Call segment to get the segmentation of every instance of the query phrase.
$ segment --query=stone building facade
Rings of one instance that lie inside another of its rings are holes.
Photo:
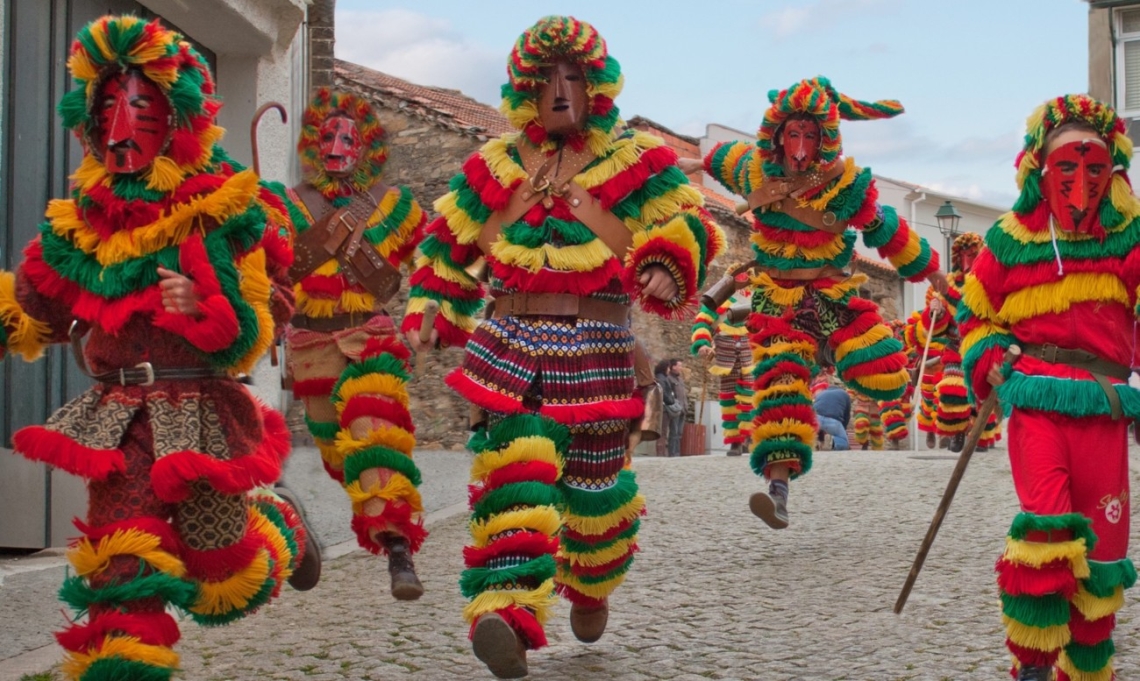
[[[447,192],[449,179],[458,173],[464,160],[488,139],[513,130],[499,110],[477,102],[453,90],[416,85],[358,65],[338,60],[335,64],[336,86],[371,99],[389,136],[389,159],[386,166],[387,183],[408,186],[429,214],[429,220],[437,215],[431,204]],[[409,387],[420,447],[462,449],[466,441],[467,404],[442,383],[443,376],[462,360],[462,348],[450,348],[423,358],[421,369]],[[691,399],[700,399],[702,363],[689,354],[692,313],[679,320],[664,320],[635,308],[632,326],[655,362],[672,356],[685,360]],[[691,177],[727,238],[728,250],[708,271],[708,285],[718,280],[729,266],[751,260],[750,221],[736,213],[733,201],[699,184],[701,178]],[[901,309],[901,281],[892,268],[859,256],[856,265],[870,277],[863,294],[878,303],[888,318]],[[699,158],[699,147],[697,139],[678,134],[643,117],[632,117],[626,124],[662,137],[682,157]],[[407,287],[388,308],[397,319],[403,314]]]

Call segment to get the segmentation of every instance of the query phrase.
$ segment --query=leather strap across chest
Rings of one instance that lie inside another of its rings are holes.
[[[760,186],[746,197],[748,207],[751,211],[760,208],[781,212],[814,229],[840,235],[846,230],[848,224],[847,220],[839,220],[833,212],[817,210],[809,206],[800,206],[799,199],[809,190],[826,185],[838,178],[845,172],[845,163],[838,161],[823,173],[816,172],[794,177],[777,177],[765,176]]]

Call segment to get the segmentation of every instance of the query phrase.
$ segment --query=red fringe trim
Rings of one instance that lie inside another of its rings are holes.
[[[563,527],[563,536],[568,539],[585,543],[595,544],[611,540],[626,530],[632,525],[635,519],[629,519],[623,521],[600,535],[594,535],[582,534],[575,531],[568,527]]]
[[[362,359],[376,357],[386,353],[403,362],[406,368],[411,369],[407,364],[411,356],[411,352],[398,337],[394,328],[390,326],[389,335],[369,337],[361,354]]]
[[[586,272],[546,270],[534,273],[522,268],[504,265],[496,261],[492,261],[491,268],[494,276],[500,280],[504,289],[512,289],[535,293],[553,292],[562,293],[570,293],[581,296],[588,296],[606,288],[611,280],[622,277],[622,263],[616,258],[608,258],[602,266]]]
[[[295,398],[316,397],[329,397],[338,379],[339,378],[319,378],[303,380],[295,380],[293,386],[293,393]]]
[[[1059,594],[1070,600],[1078,591],[1078,583],[1067,561],[1052,561],[1038,568],[1012,563],[1004,559],[999,559],[995,568],[998,576],[998,585],[1003,592],[1015,596],[1025,595],[1036,596]]]
[[[1069,626],[1073,641],[1079,644],[1087,646],[1093,646],[1111,638],[1117,620],[1114,613],[1093,621],[1086,620],[1075,607],[1071,607],[1071,614]]]
[[[1052,667],[1055,663],[1060,652],[1059,648],[1052,651],[1041,651],[1020,646],[1007,638],[1006,643],[1007,647],[1022,666],[1029,666]],[[1010,674],[1016,679],[1016,673]]]
[[[547,640],[543,628],[533,613],[526,609],[515,606],[508,607],[494,612],[502,617],[522,639],[528,650],[535,650],[547,646]],[[473,637],[474,622],[469,632],[469,639]]]
[[[414,433],[414,426],[411,415],[407,409],[394,400],[387,398],[363,394],[352,397],[345,405],[339,423],[342,428],[346,427],[354,420],[361,417],[377,417],[382,418],[407,431]]]
[[[96,527],[88,525],[76,517],[72,522],[78,530],[92,542],[96,543],[118,531],[135,529],[159,537],[161,548],[170,553],[177,554],[182,547],[178,536],[174,529],[167,521],[151,516],[145,516],[111,523]],[[74,546],[80,538],[75,538],[69,543]]]
[[[413,522],[411,518],[412,508],[405,503],[389,500],[380,516],[353,515],[351,526],[357,537],[360,546],[374,555],[387,555],[387,548],[381,544],[372,540],[370,536],[370,530],[390,531],[392,527],[408,540],[411,554],[417,553],[428,535],[421,520]]]
[[[783,360],[777,362],[773,367],[761,374],[755,378],[755,385],[768,385],[773,381],[786,374],[792,375],[806,382],[810,377],[811,369],[795,362],[787,360]]]
[[[558,584],[555,589],[561,596],[573,604],[589,608],[596,608],[606,603],[606,599],[597,599],[583,594],[564,584]]]
[[[815,411],[811,405],[784,405],[772,408],[765,408],[761,403],[759,412],[757,416],[757,422],[768,423],[787,419],[815,426],[816,422]]]
[[[553,464],[543,461],[520,461],[495,470],[490,472],[482,484],[488,489],[495,489],[511,483],[527,481],[532,481],[552,485],[556,483],[558,475],[557,469]]]
[[[41,426],[30,426],[17,431],[12,438],[14,449],[27,459],[46,463],[83,478],[102,481],[113,473],[126,473],[126,464],[123,452],[119,449],[107,450],[92,449],[75,442],[59,432],[48,430]]]
[[[518,180],[509,187],[504,187],[491,173],[482,154],[476,153],[471,155],[463,165],[462,169],[468,184],[479,196],[483,204],[491,211],[501,210],[507,206],[514,188],[523,181]]]
[[[184,543],[181,554],[189,575],[196,579],[207,582],[220,582],[249,566],[256,557],[258,552],[265,547],[264,537],[251,531],[248,528],[242,538],[229,546],[220,548],[200,551],[193,549]]]
[[[620,557],[603,565],[593,566],[577,565],[570,568],[570,562],[567,558],[563,557],[559,562],[566,566],[574,575],[581,576],[590,576],[592,577],[603,576],[621,567],[638,549],[637,544],[632,544],[629,551]]]
[[[55,634],[56,639],[63,648],[71,652],[82,653],[99,649],[105,637],[136,636],[143,644],[171,648],[180,640],[180,632],[174,618],[163,612],[124,612],[108,611],[92,617],[91,621],[85,624],[73,623],[65,630]]]
[[[467,546],[463,549],[464,565],[469,568],[481,567],[491,560],[500,556],[509,555],[536,556],[547,555],[553,555],[559,550],[559,540],[555,537],[550,537],[539,532],[531,531],[524,531],[508,535],[494,541],[485,547],[479,548]]]
[[[343,485],[344,483],[344,477],[343,470],[338,471],[329,466],[327,462],[322,459],[322,464],[327,474],[334,480]]]
[[[633,419],[642,416],[644,412],[644,401],[638,397],[633,397],[627,399],[576,405],[543,405],[538,412],[542,415],[549,417],[561,424],[574,424],[613,419]]]
[[[526,413],[526,409],[522,405],[521,400],[515,399],[489,389],[469,378],[464,372],[462,368],[458,368],[445,376],[445,384],[457,392],[465,399],[487,410],[507,414]]]
[[[655,148],[644,151],[636,163],[606,181],[598,190],[597,196],[604,209],[608,210],[635,191],[643,187],[651,175],[659,174],[665,169],[676,164],[677,154],[665,144]]]

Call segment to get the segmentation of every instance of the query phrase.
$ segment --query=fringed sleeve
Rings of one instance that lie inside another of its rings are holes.
[[[909,281],[916,282],[923,280],[940,267],[938,253],[932,250],[928,242],[909,227],[906,221],[890,206],[881,206],[875,204],[874,216],[865,222],[852,219],[855,226],[862,229],[864,243],[869,247],[877,249],[880,255],[890,261],[901,277]],[[868,192],[868,201],[873,201],[877,196],[877,192]]]
[[[1015,338],[1000,317],[1001,303],[999,283],[1004,269],[989,250],[983,250],[974,265],[973,270],[966,278],[956,319],[961,337],[960,353],[963,359],[963,370],[970,399],[981,400],[986,398],[993,388],[985,378],[991,367],[1001,362],[1006,349],[1015,342]]]
[[[19,302],[17,295],[16,275],[6,271],[0,271],[0,358],[10,354],[18,354],[26,361],[33,361],[40,356],[51,335],[51,326],[32,317]]]
[[[732,193],[745,197],[757,188],[762,180],[761,165],[759,151],[755,144],[741,141],[734,141],[717,144],[704,160],[704,170]]]

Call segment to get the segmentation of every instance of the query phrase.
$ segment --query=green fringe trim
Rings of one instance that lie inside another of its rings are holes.
[[[560,480],[558,485],[564,497],[566,508],[575,515],[586,517],[604,516],[625,507],[634,499],[638,492],[635,474],[630,470],[620,470],[614,485],[608,489],[600,491],[588,491],[569,486]]]
[[[866,200],[868,188],[870,187],[873,177],[871,170],[863,167],[850,185],[844,189],[828,203],[827,209],[835,214],[838,220],[848,220],[862,207]]]
[[[734,168],[726,168],[723,161],[737,145],[746,145],[746,142],[732,142],[721,145],[713,154],[710,165],[714,179],[732,193],[743,196],[751,192],[751,187],[744,186]],[[740,157],[741,165],[747,166],[747,160],[757,151],[754,147]]]
[[[929,244],[924,238],[920,237],[920,252],[917,257],[909,263],[897,268],[897,271],[900,277],[907,280],[911,280],[926,270],[929,266],[933,257],[933,253]]]
[[[1116,588],[1121,586],[1125,589],[1131,588],[1137,580],[1137,572],[1131,560],[1126,557],[1117,561],[1105,562],[1089,560],[1090,576],[1082,582],[1086,589],[1093,595],[1099,598],[1106,598],[1112,596],[1115,592]]]
[[[79,613],[86,612],[92,604],[102,604],[123,605],[134,601],[155,597],[185,610],[193,604],[197,596],[197,588],[194,583],[162,573],[154,572],[149,574],[138,576],[125,583],[96,588],[91,587],[82,577],[74,576],[66,578],[59,592],[60,599]]]
[[[1052,626],[1067,625],[1070,619],[1070,609],[1068,601],[1062,596],[1055,594],[1051,594],[1043,596],[1014,596],[1002,592],[1001,597],[1003,614],[1020,623],[1037,628],[1046,628]]]
[[[1009,532],[1009,537],[1017,541],[1026,541],[1027,534],[1034,531],[1043,532],[1062,530],[1071,532],[1074,539],[1084,539],[1088,551],[1092,550],[1096,543],[1096,536],[1091,527],[1091,521],[1086,517],[1078,513],[1072,513],[1060,515],[1039,515],[1027,512],[1020,512],[1014,519]]]
[[[359,361],[350,362],[334,385],[331,394],[337,396],[341,387],[348,380],[372,374],[383,374],[392,375],[407,383],[411,377],[405,364],[394,356],[386,352],[379,355],[370,357]]]
[[[543,554],[517,566],[500,569],[482,567],[465,569],[462,573],[459,582],[462,595],[468,598],[472,598],[498,585],[514,584],[526,579],[533,579],[539,583],[555,577],[556,565],[553,555]]]
[[[484,305],[484,301],[481,297],[472,299],[456,298],[445,298],[449,304],[462,316],[471,317],[475,315],[481,311]],[[445,296],[437,292],[426,289],[421,283],[411,287],[409,298],[427,298],[439,302],[444,300]]]
[[[349,455],[345,460],[343,470],[345,485],[351,484],[357,481],[361,472],[370,468],[383,468],[392,470],[405,476],[417,487],[421,484],[422,480],[420,471],[412,459],[400,452],[386,447],[377,445],[365,448]]]
[[[487,451],[496,451],[505,447],[518,438],[535,436],[550,439],[554,444],[556,451],[561,455],[565,456],[571,441],[569,429],[549,418],[531,414],[519,414],[505,418],[488,431],[484,429],[473,433],[469,441],[469,447],[473,453],[478,454]]]
[[[1096,239],[1077,240],[1057,239],[1057,247],[1063,259],[1077,259],[1104,260],[1126,256],[1140,240],[1140,219],[1136,219],[1121,231],[1107,232],[1103,242]],[[1037,243],[1025,243],[1018,240],[1000,228],[990,229],[986,236],[986,245],[993,253],[998,262],[1008,267],[1019,265],[1030,265],[1046,262],[1054,262],[1056,256],[1051,242]]]
[[[334,440],[340,429],[339,423],[334,422],[320,422],[312,420],[306,413],[305,418],[306,426],[315,439]]]
[[[640,519],[634,519],[629,528],[614,536],[612,539],[591,544],[568,538],[564,536],[559,540],[563,551],[567,553],[586,554],[596,553],[611,547],[620,541],[635,538],[638,533],[640,525]]]
[[[605,583],[613,580],[618,577],[627,573],[631,567],[635,557],[635,555],[631,553],[623,563],[606,574],[600,575],[576,575],[575,579],[583,584],[592,585]],[[573,573],[568,563],[560,564],[560,573],[567,575],[572,575]]]
[[[289,217],[297,233],[301,234],[311,226],[308,222],[304,214],[296,204],[289,197],[285,187],[281,182],[261,180],[261,184],[274,194],[282,201],[286,208]],[[282,231],[284,231],[286,226],[282,226]]]
[[[406,187],[401,186],[396,188],[400,193],[400,197],[390,213],[380,218],[379,222],[365,231],[364,236],[374,245],[382,242],[399,229],[410,214],[415,202],[410,190]]]
[[[502,512],[514,506],[525,506],[529,507],[546,506],[559,507],[562,501],[557,489],[552,485],[531,481],[524,481],[506,484],[483,494],[472,509],[472,519],[478,521]]]
[[[651,199],[659,197],[676,188],[687,183],[687,179],[677,166],[670,166],[661,172],[648,178],[643,184],[613,206],[611,210],[615,216],[623,220],[630,219],[640,220],[643,206]]]
[[[156,666],[116,656],[99,659],[90,664],[80,681],[170,681],[176,669]]]
[[[978,361],[987,354],[991,348],[998,347],[1004,351],[1016,342],[1016,338],[1011,334],[1003,333],[989,335],[972,345],[969,350],[963,357],[962,367],[969,401],[974,403],[977,399],[973,387],[973,379]],[[973,316],[966,304],[961,304],[955,321],[960,326],[970,320]],[[940,340],[937,336],[935,340]]]
[[[266,579],[264,583],[258,591],[247,603],[244,607],[236,608],[223,614],[208,615],[190,612],[191,617],[198,625],[211,627],[225,625],[241,619],[254,612],[263,605],[269,602],[278,583],[271,577]],[[275,562],[270,558],[269,569],[271,575],[275,566]]]
[[[765,467],[770,456],[777,453],[790,455],[800,461],[801,469],[798,473],[793,471],[790,476],[792,480],[808,473],[811,469],[813,452],[811,447],[796,439],[784,438],[774,438],[761,441],[753,450],[750,460],[750,464],[754,472],[758,475],[763,476]],[[787,459],[789,456],[780,456],[779,459]]]
[[[863,239],[866,246],[877,249],[886,245],[895,235],[899,227],[899,219],[896,211],[888,206],[883,206],[882,217],[876,216],[863,228]]]
[[[560,241],[567,245],[581,245],[597,239],[596,235],[584,225],[576,222],[570,222],[547,216],[541,226],[533,227],[521,220],[512,224],[505,226],[502,231],[504,236],[510,243],[530,248],[537,248],[545,244]]]
[[[1042,376],[1029,376],[1015,370],[1009,379],[997,388],[1000,400],[1012,407],[1047,411],[1077,417],[1111,414],[1111,407],[1103,390],[1096,381],[1065,379]],[[1132,419],[1140,418],[1140,392],[1123,383],[1113,385],[1119,397],[1124,415]]]
[[[297,543],[295,529],[287,524],[284,516],[279,507],[267,499],[257,499],[255,503],[257,507],[266,517],[269,522],[276,526],[284,539],[291,555],[295,559],[299,554],[300,548]],[[295,509],[299,517],[301,510]],[[288,504],[283,499],[279,503]]]
[[[492,212],[482,201],[480,195],[468,184],[465,173],[459,173],[453,177],[449,184],[449,189],[456,193],[455,200],[457,207],[467,213],[471,220],[480,225],[486,222]]]
[[[841,268],[846,266],[853,256],[857,233],[851,229],[842,234],[845,243],[843,251],[830,259],[810,259],[802,257],[787,258],[773,256],[760,250],[756,244],[752,244],[752,248],[758,262],[761,266],[782,269],[791,269],[817,267],[826,264]],[[766,224],[770,224],[769,216],[773,214],[765,214],[762,221]]]
[[[1099,671],[1107,667],[1110,663],[1115,652],[1114,641],[1110,638],[1089,647],[1072,641],[1065,648],[1065,652],[1074,667],[1084,672],[1091,673]]]

